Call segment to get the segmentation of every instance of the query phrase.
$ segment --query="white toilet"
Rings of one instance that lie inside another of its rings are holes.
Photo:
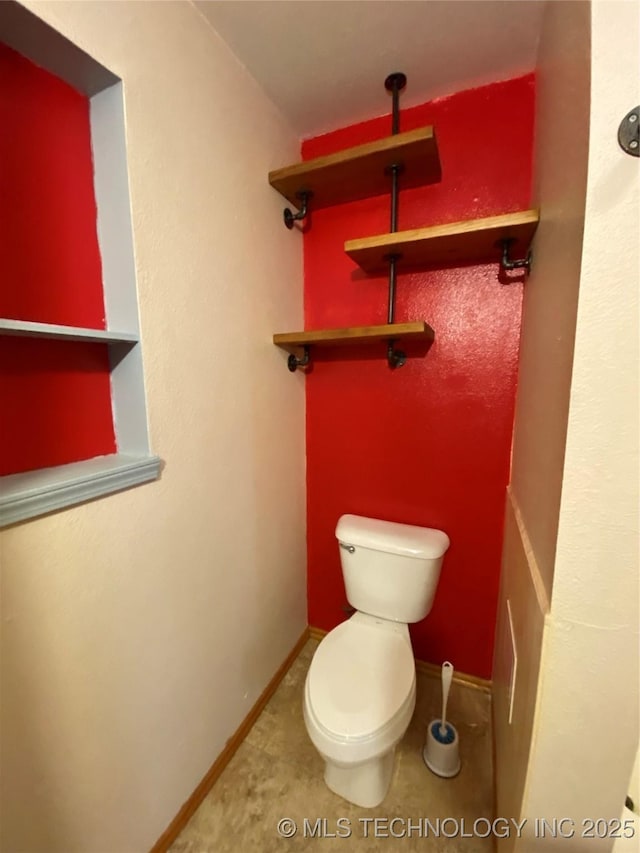
[[[351,618],[334,629],[322,640],[312,660],[305,683],[304,718],[311,739],[325,761],[325,781],[330,790],[362,808],[380,805],[388,790],[393,772],[395,748],[407,729],[415,706],[415,666],[407,624],[422,620],[431,609],[444,555],[450,544],[448,536],[442,531],[344,514],[339,520],[336,528],[347,597],[356,612]]]

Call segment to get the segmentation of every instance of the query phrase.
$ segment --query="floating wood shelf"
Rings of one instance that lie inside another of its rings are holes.
[[[506,239],[514,239],[511,250],[512,255],[525,255],[534,234],[539,220],[538,210],[529,210],[504,215],[447,224],[347,241],[345,245],[345,253],[368,274],[387,272],[389,267],[388,255],[399,254],[401,267],[421,267],[452,264],[493,259],[499,260],[501,253],[499,241]]]
[[[404,340],[420,340],[428,342],[432,341],[434,337],[434,331],[424,320],[404,323],[399,323],[371,326],[356,327],[277,334],[273,335],[273,343],[291,353],[295,353],[298,348],[312,345],[325,347]]]
[[[435,134],[432,127],[424,127],[361,145],[302,163],[269,172],[269,183],[294,205],[299,206],[300,200],[297,194],[305,191],[313,194],[310,204],[312,210],[346,202],[379,195],[390,191],[391,179],[388,170],[393,164],[401,164],[403,168],[400,179],[403,189],[437,182],[442,177]]]

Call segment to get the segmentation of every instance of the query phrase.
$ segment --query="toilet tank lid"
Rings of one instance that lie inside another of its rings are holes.
[[[340,517],[336,527],[336,537],[341,543],[364,547],[374,550],[416,558],[435,559],[442,557],[450,545],[449,537],[441,530],[363,517],[348,514]]]

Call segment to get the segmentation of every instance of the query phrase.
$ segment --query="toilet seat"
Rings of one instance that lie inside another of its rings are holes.
[[[358,614],[329,633],[320,644],[314,656],[308,673],[305,694],[309,712],[317,728],[329,739],[335,742],[353,743],[368,741],[396,726],[399,721],[412,713],[415,700],[415,664],[406,627]]]

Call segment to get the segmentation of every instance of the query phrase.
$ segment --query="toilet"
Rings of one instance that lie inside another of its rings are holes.
[[[444,555],[450,545],[448,536],[442,531],[351,515],[342,515],[336,528],[347,598],[356,611],[352,617],[328,633],[316,650],[306,678],[303,709],[305,722],[310,738],[325,762],[324,781],[331,790],[348,801],[362,807],[375,807],[383,801],[391,782],[396,746],[406,731],[414,711],[416,695],[415,667],[408,626],[423,619],[431,609]]]

